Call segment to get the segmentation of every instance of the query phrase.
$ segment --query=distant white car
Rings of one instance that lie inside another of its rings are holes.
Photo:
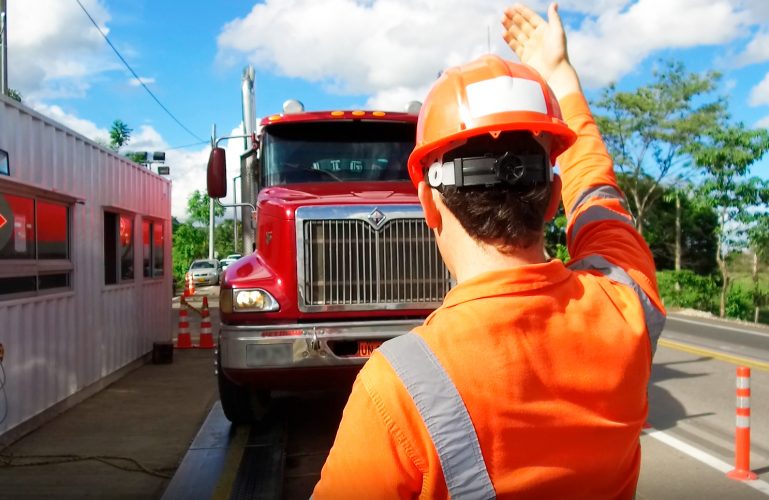
[[[230,254],[225,258],[220,260],[220,268],[222,271],[226,269],[229,265],[242,257],[242,255],[240,254]]]
[[[229,258],[222,259],[220,262],[220,267],[223,272],[230,264],[234,263],[237,259],[231,258],[227,257]]]
[[[188,272],[192,277],[194,284],[216,285],[219,284],[219,262],[215,259],[199,259],[192,262]]]

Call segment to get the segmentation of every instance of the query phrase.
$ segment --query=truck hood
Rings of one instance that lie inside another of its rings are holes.
[[[293,219],[296,208],[307,206],[338,205],[419,204],[416,190],[411,182],[403,181],[379,182],[336,182],[293,184],[289,186],[277,186],[264,189],[260,192],[257,202],[259,211],[276,217]]]

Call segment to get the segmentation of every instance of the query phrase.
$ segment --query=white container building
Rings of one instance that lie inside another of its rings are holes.
[[[4,349],[0,378],[0,443],[12,441],[44,420],[89,396],[146,359],[155,342],[171,340],[171,182],[132,162],[19,103],[0,95],[0,343]]]

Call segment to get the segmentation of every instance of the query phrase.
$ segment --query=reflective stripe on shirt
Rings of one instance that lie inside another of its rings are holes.
[[[577,235],[585,225],[595,222],[613,220],[627,224],[634,228],[633,222],[631,217],[627,214],[615,211],[600,205],[594,205],[589,207],[577,217],[572,226],[571,231],[572,240],[576,239]]]
[[[652,357],[656,350],[657,342],[665,323],[666,319],[665,315],[654,305],[646,293],[633,278],[629,276],[625,270],[618,266],[611,263],[601,255],[590,255],[575,261],[569,262],[568,267],[573,270],[596,270],[612,281],[629,286],[633,289],[635,293],[638,297],[642,307],[651,346]]]
[[[413,400],[437,451],[450,497],[456,499],[488,500],[496,497],[481,451],[477,436],[468,412],[454,384],[436,357],[421,337],[410,333],[387,341],[379,349],[402,382]]]
[[[622,193],[615,188],[609,185],[599,185],[597,186],[592,186],[581,193],[577,198],[573,205],[573,207],[569,214],[570,216],[579,209],[580,206],[587,201],[595,198],[604,199],[619,199],[624,207],[626,207],[626,202]]]

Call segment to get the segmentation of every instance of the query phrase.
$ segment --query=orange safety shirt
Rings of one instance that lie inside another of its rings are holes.
[[[558,260],[480,275],[456,286],[446,296],[443,304],[413,333],[390,341],[374,353],[357,377],[333,446],[313,495],[314,500],[335,499],[449,498],[451,490],[456,498],[633,498],[640,469],[640,433],[647,415],[647,389],[654,346],[664,323],[664,310],[658,293],[652,256],[644,240],[635,230],[613,172],[612,163],[582,94],[572,94],[560,102],[565,120],[578,135],[577,143],[558,159],[563,183],[563,200],[568,219],[567,242],[572,259],[567,266]],[[445,405],[452,395],[442,397],[445,379],[452,381],[460,406]],[[451,464],[446,455],[461,455],[475,463],[471,468],[464,462]],[[462,482],[471,489],[448,489]],[[424,350],[426,358],[408,358]]]

